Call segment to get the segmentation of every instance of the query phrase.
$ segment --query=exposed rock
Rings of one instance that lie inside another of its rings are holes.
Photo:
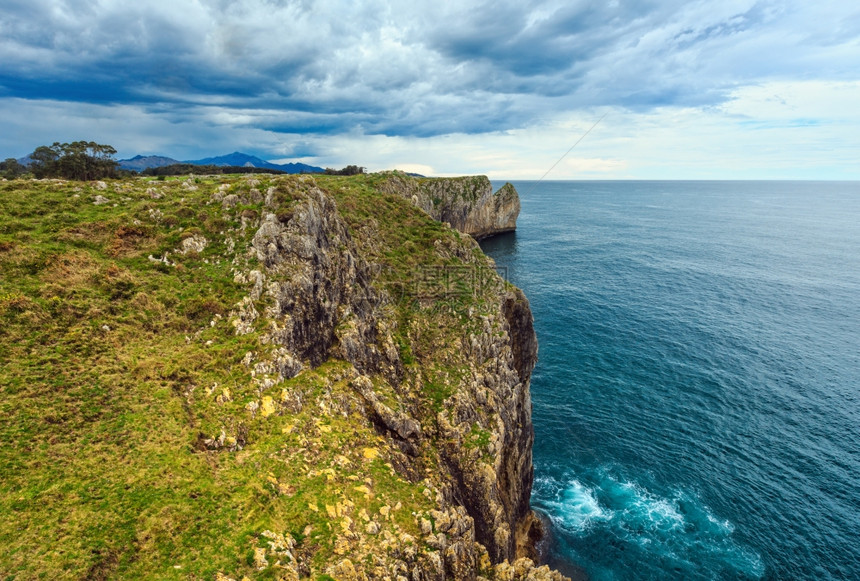
[[[266,553],[265,549],[261,548],[254,548],[254,564],[257,570],[262,570],[266,568],[269,564],[266,558]]]
[[[519,197],[513,185],[507,183],[493,194],[491,181],[484,176],[472,176],[456,178],[415,178],[399,173],[392,173],[382,189],[391,193],[395,193],[408,199],[435,219],[447,223],[453,228],[479,239],[501,233],[515,230],[520,208]]]
[[[182,240],[181,247],[178,252],[184,255],[190,252],[197,253],[203,252],[209,242],[201,235],[195,234]]]
[[[259,315],[250,297],[244,297],[240,303],[236,305],[237,310],[234,310],[230,315],[232,325],[235,327],[237,335],[244,335],[253,332],[254,328],[254,324]]]
[[[279,374],[285,379],[289,379],[296,376],[303,368],[301,362],[295,359],[287,349],[281,348],[275,351],[275,357],[273,361]]]
[[[167,266],[172,266],[175,264],[167,258],[167,253],[161,257],[157,258],[151,255],[148,255],[148,261],[158,264],[163,264]]]
[[[277,410],[273,398],[270,396],[264,396],[261,403],[260,408],[260,412],[262,417],[267,417],[274,414]]]
[[[109,363],[130,372],[110,395],[148,414],[121,441],[145,442],[146,458],[123,454],[120,481],[145,488],[178,465],[186,469],[164,485],[182,494],[154,495],[152,510],[106,521],[93,512],[93,523],[143,518],[136,543],[111,545],[110,555],[90,555],[66,573],[79,579],[105,576],[89,566],[116,557],[134,575],[176,576],[176,572],[151,569],[157,562],[180,569],[187,578],[239,579],[243,576],[295,581],[322,577],[408,581],[558,579],[558,575],[534,565],[534,547],[541,530],[528,504],[532,483],[530,378],[538,351],[531,314],[523,293],[503,283],[471,237],[433,223],[417,204],[476,236],[513,227],[515,196],[511,189],[491,194],[486,178],[420,181],[389,173],[385,176],[206,178],[152,184],[142,180],[110,183],[126,208],[106,223],[60,231],[59,241],[93,233],[92,242],[57,254],[40,276],[46,290],[43,306],[29,300],[12,314],[17,322],[29,307],[61,317],[75,326],[71,346],[93,339],[95,367]],[[130,231],[139,234],[137,255],[113,256],[114,241]],[[68,439],[70,417],[55,416],[44,423],[58,446]],[[18,242],[0,244],[2,257],[22,258]],[[95,296],[88,311],[74,306],[79,289]],[[174,560],[178,549],[199,551],[200,558]],[[98,293],[74,286],[84,278],[99,286]],[[112,504],[96,499],[107,511],[124,492],[111,489]],[[117,283],[128,269],[133,294]],[[379,193],[379,182],[406,192]],[[96,389],[94,411],[107,402]],[[234,303],[224,321],[225,300]],[[58,568],[39,574],[53,579]],[[83,259],[91,245],[96,258]],[[207,510],[202,521],[194,511]]]
[[[365,376],[360,376],[352,382],[353,387],[359,392],[366,402],[370,418],[379,428],[388,433],[395,439],[402,451],[411,455],[415,455],[422,435],[421,425],[418,421],[402,413],[398,413],[379,401],[374,391],[370,379]]]
[[[315,367],[333,355],[344,358],[362,372],[397,371],[401,366],[397,352],[387,348],[390,339],[382,336],[379,329],[377,311],[386,298],[371,285],[372,270],[363,259],[358,258],[354,243],[338,213],[333,198],[313,186],[306,191],[306,197],[293,208],[289,217],[268,212],[253,238],[252,246],[270,276],[279,279],[267,288],[266,293],[273,301],[266,313],[271,323],[269,337],[273,343],[284,346],[290,355]],[[287,365],[285,376],[296,369],[295,363]]]
[[[276,383],[268,375],[287,380],[332,359],[348,362],[350,371],[339,375],[354,392],[354,397],[338,400],[325,396],[317,403],[324,415],[342,409],[347,416],[357,409],[385,440],[384,456],[394,470],[413,483],[425,478],[428,464],[438,469],[425,492],[439,508],[415,519],[420,538],[394,527],[397,506],[385,503],[372,516],[365,511],[350,516],[341,503],[323,505],[337,533],[334,555],[354,556],[365,535],[380,541],[389,555],[374,567],[345,557],[325,569],[337,579],[402,578],[420,580],[475,579],[480,575],[511,579],[562,579],[558,574],[534,565],[535,545],[541,530],[529,504],[533,476],[530,377],[537,358],[537,345],[529,303],[521,291],[503,284],[472,240],[443,237],[435,241],[436,256],[473,270],[490,272],[480,313],[469,312],[472,325],[450,344],[435,345],[425,354],[417,347],[426,328],[409,328],[416,363],[460,370],[455,378],[444,374],[431,380],[449,390],[438,412],[426,406],[429,379],[407,372],[391,333],[398,327],[388,295],[375,285],[375,267],[367,259],[374,242],[365,235],[353,238],[332,197],[309,180],[291,181],[288,195],[274,187],[267,189],[263,214],[249,247],[262,268],[235,273],[235,282],[248,286],[248,294],[229,315],[238,335],[262,329],[263,342],[276,346],[263,360],[249,353],[244,364],[253,368],[260,395],[244,407],[254,417],[265,418],[276,413],[298,413],[305,405],[303,391],[291,385],[271,394],[263,393]],[[519,203],[512,185],[492,194],[487,178],[421,181],[393,174],[384,186],[476,237],[514,228]],[[367,446],[357,452],[364,463],[380,457],[379,448]],[[315,427],[320,435],[331,433],[329,422],[318,420]],[[353,461],[339,454],[333,464],[344,468]],[[359,484],[351,488],[371,497],[373,488]],[[234,193],[223,200],[225,209],[239,202]],[[434,548],[430,553],[418,549],[422,544]]]
[[[537,567],[531,559],[525,558],[520,558],[511,564],[504,562],[495,566],[495,578],[499,581],[565,581],[567,578],[546,566]]]

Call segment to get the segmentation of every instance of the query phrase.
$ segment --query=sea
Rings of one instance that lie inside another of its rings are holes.
[[[525,291],[533,309],[540,357],[532,377],[535,478],[531,504],[548,525],[543,560],[578,580],[860,580],[860,182],[728,181],[514,181],[523,205],[516,231],[481,242],[502,275]]]

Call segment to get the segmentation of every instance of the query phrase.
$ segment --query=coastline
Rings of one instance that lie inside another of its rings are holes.
[[[428,579],[492,577],[562,580],[561,575],[530,560],[533,517],[529,504],[533,472],[530,379],[538,349],[527,297],[499,277],[475,240],[434,220],[402,196],[383,189],[390,175],[331,177],[248,175],[76,183],[57,180],[3,182],[5,214],[26,237],[0,241],[0,266],[13,287],[0,303],[11,350],[3,361],[4,374],[29,379],[10,395],[8,429],[46,441],[26,469],[14,472],[19,486],[29,488],[44,502],[16,501],[16,521],[30,524],[0,561],[0,569],[31,575],[62,576],[59,571],[95,571],[104,578],[155,578],[167,573],[154,563],[174,563],[187,572],[201,571],[200,554],[219,580],[254,578],[281,563],[297,578],[321,574],[344,580],[401,575]],[[82,368],[60,378],[65,398],[51,398],[54,377],[39,375],[56,344],[78,353]],[[104,521],[103,504],[115,507],[115,519],[69,543],[44,544],[61,515],[74,513],[74,527]],[[140,545],[119,541],[129,536],[161,535],[149,529],[169,506],[172,512],[157,522],[172,541]],[[458,281],[415,277],[437,273],[491,274],[478,286],[472,278],[461,279],[469,292],[459,292]],[[39,496],[44,482],[62,482],[67,495]],[[89,422],[78,425],[78,404],[100,411]],[[63,550],[63,559],[19,559],[50,550]],[[36,327],[44,338],[30,351],[21,351]],[[481,183],[476,179],[428,182],[438,193],[446,184]],[[103,502],[87,501],[92,481],[99,481]],[[109,392],[93,391],[106,375],[115,379]],[[10,461],[21,462],[15,451],[27,443],[11,438]],[[218,530],[217,539],[195,536],[194,530]],[[105,433],[127,435],[106,447]],[[51,259],[24,263],[21,258],[45,255]],[[169,486],[157,474],[174,474]]]

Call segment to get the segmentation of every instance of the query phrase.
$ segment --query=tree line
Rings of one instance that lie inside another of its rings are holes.
[[[26,172],[26,166],[22,166],[15,158],[7,158],[6,160],[0,163],[0,176],[1,176],[7,179],[14,179]]]
[[[348,176],[355,175],[364,174],[366,168],[361,166],[353,165],[348,165],[342,169],[338,170],[331,168],[326,168],[324,172],[325,175],[344,175]]]
[[[59,178],[86,181],[132,175],[129,171],[119,169],[118,162],[112,158],[117,153],[114,147],[90,141],[77,141],[70,143],[55,142],[50,146],[38,146],[28,157],[31,163],[24,165],[11,157],[0,163],[0,175],[8,179],[13,179],[28,172],[37,178]],[[146,176],[159,176],[196,174],[285,173],[279,170],[264,168],[229,166],[200,166],[188,164],[176,164],[168,166],[144,169],[140,174]],[[348,165],[341,170],[328,168],[323,172],[327,175],[357,175],[365,173],[365,167],[354,165]]]
[[[6,159],[0,168],[6,178],[13,178],[25,173],[30,173],[37,178],[59,178],[84,181],[114,177],[119,177],[118,164],[113,158],[117,151],[111,146],[89,141],[77,141],[70,143],[55,142],[50,146],[39,146],[29,155],[30,163],[24,166],[13,158]]]

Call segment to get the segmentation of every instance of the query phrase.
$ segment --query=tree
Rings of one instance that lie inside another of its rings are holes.
[[[349,165],[340,170],[336,170],[332,168],[326,168],[324,173],[327,175],[345,175],[347,176],[363,174],[365,173],[365,168],[361,166],[353,165]]]
[[[76,180],[91,180],[116,176],[117,162],[111,158],[117,152],[112,146],[99,144],[91,141],[78,141],[70,143],[62,143],[56,142],[50,146],[40,146],[29,156],[33,160],[32,171],[37,178],[50,177],[59,177]]]
[[[24,167],[20,165],[16,159],[12,158],[8,158],[0,164],[0,171],[6,179],[13,179],[25,172],[24,171]]]
[[[56,165],[59,155],[57,151],[51,147],[45,146],[39,146],[29,156],[32,162],[30,167],[35,177],[40,179],[51,175],[57,171]]]

